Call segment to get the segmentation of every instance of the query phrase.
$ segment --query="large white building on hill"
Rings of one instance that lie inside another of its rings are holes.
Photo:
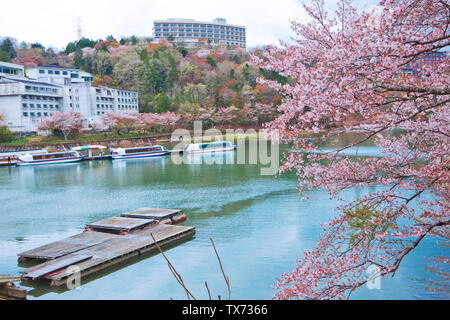
[[[228,24],[224,18],[217,18],[212,22],[207,22],[197,21],[193,19],[177,19],[171,18],[166,20],[155,20],[153,29],[154,31],[154,37],[157,41],[162,38],[168,39],[171,35],[176,43],[181,43],[187,48],[202,47],[207,44],[214,46],[223,45],[238,46],[244,48],[246,47],[246,27],[232,24]]]
[[[73,111],[78,112],[86,119],[85,124],[86,128],[100,115],[109,112],[139,112],[138,92],[102,87],[92,87],[91,83],[93,79],[92,75],[80,70],[51,65],[32,67],[25,70],[23,66],[8,63],[0,62],[0,112],[4,119],[0,125],[7,125],[11,131],[24,133],[37,132],[38,123],[45,117],[51,116],[54,111],[62,112]]]

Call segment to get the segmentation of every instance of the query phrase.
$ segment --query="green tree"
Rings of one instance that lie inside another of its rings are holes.
[[[206,59],[207,63],[211,65],[214,69],[217,65],[217,63],[213,55],[211,54],[209,54]]]
[[[7,126],[0,126],[0,142],[8,142],[12,141],[13,137],[13,134]]]
[[[81,69],[85,67],[85,61],[83,57],[83,53],[82,53],[81,49],[77,49],[74,54],[73,66],[78,69]]]
[[[68,54],[74,52],[78,49],[80,49],[88,47],[93,48],[97,42],[93,40],[83,37],[78,40],[79,41],[71,42],[67,45],[65,50],[64,53]]]
[[[189,53],[187,49],[182,45],[181,45],[179,46],[178,47],[178,51],[183,55],[181,56],[186,57],[188,54]]]
[[[7,53],[1,50],[0,51],[0,61],[7,62],[11,61],[10,60],[9,57]]]
[[[159,113],[163,113],[171,110],[171,101],[169,97],[166,93],[158,93],[154,98],[154,112]]]
[[[106,51],[98,50],[94,53],[94,54],[92,58],[92,69],[91,73],[97,74],[101,76],[102,78],[106,75],[112,76],[113,70],[113,64],[110,53]]]
[[[138,42],[138,38],[134,35],[132,35],[129,40],[129,41],[131,44],[132,45],[136,45]]]
[[[13,44],[11,40],[7,38],[3,40],[0,45],[0,51],[1,51],[5,52],[8,56],[8,61],[9,61],[17,56],[17,54]]]
[[[140,59],[138,54],[136,50],[127,50],[117,54],[116,58],[119,60],[114,64],[113,73],[114,77],[117,79],[119,87],[126,89],[139,90],[142,86],[140,82],[139,75],[141,73],[144,66],[143,62]]]
[[[32,44],[31,45],[32,50],[34,48],[42,49],[40,50],[45,51],[45,47],[41,44],[37,42],[36,42]]]
[[[167,42],[168,41],[171,43],[173,43],[175,40],[174,36],[171,34],[169,34],[167,38]]]

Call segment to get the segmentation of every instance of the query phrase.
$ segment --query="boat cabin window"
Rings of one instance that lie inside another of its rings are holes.
[[[70,153],[65,153],[49,154],[35,155],[33,156],[33,160],[37,160],[52,159],[66,158],[71,157],[75,157],[77,156],[76,153],[72,152],[68,152]]]
[[[220,142],[216,143],[211,143],[203,144],[199,147],[202,149],[218,148],[227,147],[229,146],[229,143],[227,142]]]
[[[160,146],[156,146],[154,147],[144,147],[140,148],[126,149],[125,152],[127,154],[139,153],[154,152],[162,151],[162,149]]]

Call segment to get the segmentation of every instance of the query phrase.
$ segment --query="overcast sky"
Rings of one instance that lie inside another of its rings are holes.
[[[152,36],[153,20],[172,18],[188,18],[203,21],[211,21],[217,17],[224,17],[228,23],[247,26],[247,47],[269,44],[278,44],[280,39],[287,40],[291,37],[290,20],[302,20],[305,16],[300,0],[146,0],[9,0],[1,2],[0,37],[6,36],[16,38],[19,42],[23,41],[31,43],[40,42],[46,47],[55,47],[62,50],[69,42],[76,40],[76,17],[82,17],[82,35],[88,38],[95,39],[105,38],[111,34],[118,40],[123,36]],[[377,0],[355,0],[358,8],[365,8]],[[333,0],[326,1],[334,4]]]

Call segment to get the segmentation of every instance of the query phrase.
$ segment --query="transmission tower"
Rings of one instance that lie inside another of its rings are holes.
[[[83,29],[82,28],[82,24],[83,20],[82,17],[77,17],[74,22],[75,26],[75,30],[77,35],[77,40],[80,40],[82,37],[82,33]]]

